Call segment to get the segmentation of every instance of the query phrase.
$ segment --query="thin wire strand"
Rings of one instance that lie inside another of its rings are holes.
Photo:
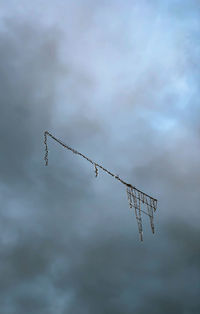
[[[45,162],[45,165],[48,166],[48,153],[47,138],[47,134],[45,131],[44,135],[44,139],[45,149],[45,154],[44,158]]]
[[[69,146],[65,144],[60,140],[55,137],[47,131],[45,131],[44,134],[45,138],[47,135],[49,136],[61,145],[71,151],[75,154],[82,156],[85,159],[91,163],[95,166],[95,165],[119,181],[123,184],[129,187],[142,194],[150,199],[150,203],[147,203],[151,206],[156,210],[157,204],[157,199],[156,199],[145,193],[128,183],[123,180],[117,175],[114,174],[102,166],[97,163],[93,161],[89,158],[83,154],[74,149]],[[47,161],[48,159],[48,148],[46,144],[47,157]],[[136,194],[136,198],[139,199],[139,198]],[[154,206],[150,205],[153,204],[154,204]],[[143,202],[147,202],[147,199],[146,201]],[[47,162],[48,165],[48,161]],[[46,142],[47,144],[47,141]],[[46,154],[45,155],[46,157]]]

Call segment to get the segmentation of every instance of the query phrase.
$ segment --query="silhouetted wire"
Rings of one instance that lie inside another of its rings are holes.
[[[46,167],[48,164],[48,152],[47,136],[51,137],[54,140],[65,148],[71,151],[75,154],[79,155],[88,161],[94,166],[95,176],[96,178],[98,175],[98,168],[102,169],[102,170],[110,175],[119,181],[126,186],[127,195],[130,209],[134,207],[135,211],[136,220],[137,220],[139,234],[140,236],[140,240],[143,241],[143,232],[141,212],[149,216],[151,228],[153,234],[155,232],[154,227],[154,218],[153,213],[156,211],[157,207],[157,199],[154,198],[145,193],[128,183],[123,180],[117,175],[114,174],[102,166],[92,160],[83,154],[72,148],[64,143],[60,140],[55,137],[47,131],[45,131],[44,134],[45,154],[44,158]],[[143,203],[143,208],[142,206]],[[144,210],[146,209],[147,211]]]

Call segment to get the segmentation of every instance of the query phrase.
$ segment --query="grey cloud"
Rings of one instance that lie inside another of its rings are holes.
[[[138,105],[131,110],[132,100],[117,99],[122,86],[109,81],[118,73],[112,66],[119,64],[130,66],[130,60],[137,61],[137,53],[125,63],[123,51],[127,51],[126,40],[119,39],[122,47],[112,60],[112,54],[118,46],[118,36],[107,15],[104,26],[105,3],[91,6],[88,1],[85,9],[77,5],[72,11],[82,13],[82,22],[75,21],[68,37],[53,27],[49,28],[26,20],[19,22],[19,18],[4,20],[4,31],[0,33],[1,105],[0,128],[1,139],[0,168],[1,203],[0,208],[0,228],[1,232],[0,265],[1,278],[0,289],[0,312],[7,314],[22,313],[114,313],[199,313],[199,229],[197,224],[199,196],[198,189],[199,168],[198,159],[198,122],[193,129],[192,121],[197,121],[199,111],[197,105],[192,113],[188,107],[180,109],[170,107],[162,93],[171,83],[166,76],[162,77],[159,66],[155,71],[153,60],[149,59],[148,74],[141,78],[128,95],[137,94]],[[144,243],[139,243],[134,213],[129,212],[125,191],[100,171],[99,179],[94,179],[94,171],[86,162],[66,151],[49,139],[49,167],[44,166],[44,156],[43,133],[46,129],[89,156],[93,158],[139,187],[159,198],[159,209],[155,216],[156,224],[156,235],[151,235],[148,221],[144,218]],[[153,114],[163,118],[175,116],[176,124],[168,129],[156,128],[152,121]],[[84,23],[89,45],[77,45],[83,34],[81,27]],[[62,46],[65,41],[68,48],[67,61],[63,63]],[[113,2],[109,10],[115,17],[120,16],[120,6],[112,10]],[[134,83],[127,71],[121,79],[125,77],[129,87]],[[93,40],[94,33],[106,41],[108,45]],[[101,28],[100,34],[95,29],[95,16]],[[115,28],[121,30],[120,37],[126,27],[121,24]],[[158,12],[164,17],[168,10],[164,8]],[[154,99],[157,103],[163,98],[163,106],[155,106]],[[107,75],[104,80],[104,71],[110,60]],[[143,73],[142,62],[138,67],[138,74]],[[139,48],[145,45],[143,35]],[[62,118],[57,108],[64,109]],[[84,21],[91,12],[93,18]],[[172,95],[172,104],[178,99]],[[146,5],[144,0],[139,14]],[[157,14],[151,10],[151,18]],[[109,25],[109,37],[105,31]],[[143,85],[148,92],[144,96]],[[177,23],[173,22],[174,27],[178,29]],[[90,34],[90,24],[94,27]],[[195,90],[192,100],[197,95]],[[193,42],[196,48],[199,43]],[[168,73],[173,77],[173,71]]]
[[[107,237],[96,242],[95,246],[92,246],[85,250],[82,258],[77,261],[72,268],[70,274],[67,276],[66,285],[71,284],[75,291],[76,297],[69,310],[79,313],[83,311],[102,313],[100,312],[120,313],[137,311],[141,313],[149,310],[158,313],[162,308],[162,312],[167,313],[170,309],[174,314],[177,309],[182,313],[184,309],[198,314],[199,304],[196,298],[198,293],[199,269],[199,263],[192,265],[190,259],[198,245],[199,232],[195,235],[189,227],[183,228],[177,221],[171,225],[175,232],[175,235],[170,229],[171,240],[166,241],[161,233],[160,243],[150,249],[145,245],[140,247],[128,236],[124,234],[120,236],[115,233],[115,237]],[[185,245],[181,245],[186,237],[193,245],[193,249],[189,252],[190,243],[186,242]],[[56,283],[62,288],[66,288],[62,279]],[[187,283],[183,278],[183,274],[191,274],[194,273],[192,277],[187,277]],[[161,241],[165,247],[161,248]],[[167,229],[167,236],[170,236]],[[183,239],[182,234],[183,232],[185,236]]]

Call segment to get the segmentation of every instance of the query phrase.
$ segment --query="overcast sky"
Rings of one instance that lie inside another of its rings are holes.
[[[200,79],[200,5],[198,0],[134,1],[125,0],[29,1],[3,0],[0,4],[0,235],[0,314],[133,314],[168,314],[200,314],[200,308],[200,244],[199,212],[200,150]],[[49,166],[45,168],[43,134],[46,130],[140,189],[158,199],[158,209],[155,215],[155,235],[151,234],[148,217],[144,217],[144,242],[140,243],[134,213],[129,209],[125,186],[101,171],[97,179],[91,164],[61,147],[49,138]]]

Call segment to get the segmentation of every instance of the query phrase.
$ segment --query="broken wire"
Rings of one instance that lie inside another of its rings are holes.
[[[48,154],[47,135],[49,136],[65,148],[66,148],[74,153],[79,155],[94,165],[95,177],[99,176],[98,175],[98,168],[102,169],[104,171],[125,185],[126,185],[127,189],[126,188],[129,205],[130,209],[134,207],[135,211],[136,220],[137,220],[139,234],[140,236],[140,240],[143,241],[143,236],[142,217],[141,213],[143,213],[149,216],[152,233],[154,233],[154,221],[153,212],[155,212],[157,208],[157,200],[153,198],[147,194],[141,191],[130,184],[129,184],[120,178],[118,174],[116,175],[115,175],[102,166],[94,162],[86,156],[65,144],[48,132],[46,130],[44,133],[45,154],[44,158],[46,167],[48,164]]]

